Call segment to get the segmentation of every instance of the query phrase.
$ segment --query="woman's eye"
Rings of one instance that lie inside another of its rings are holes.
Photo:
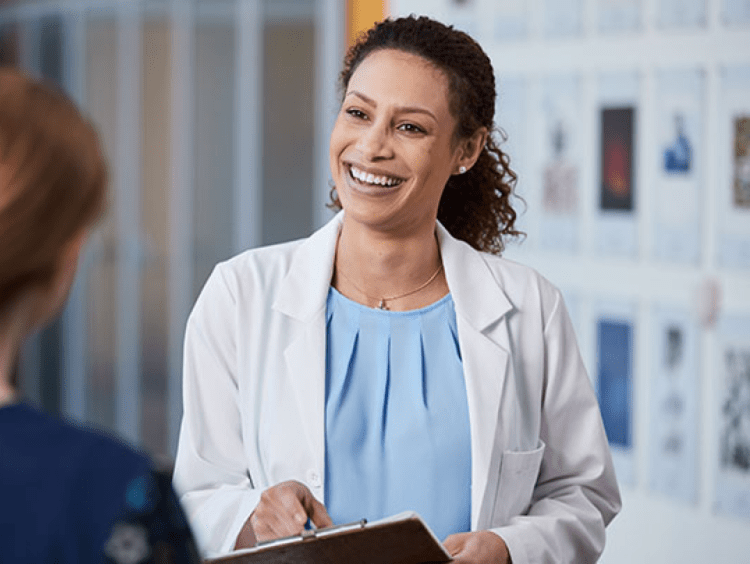
[[[345,111],[350,115],[353,117],[360,119],[366,119],[366,114],[360,110],[355,108],[352,108]]]
[[[424,133],[425,131],[424,129],[414,124],[410,123],[404,123],[399,126],[399,129],[410,133]]]

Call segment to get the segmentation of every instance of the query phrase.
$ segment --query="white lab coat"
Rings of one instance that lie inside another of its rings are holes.
[[[493,255],[481,253],[451,236],[439,223],[436,229],[447,282],[455,304],[459,341],[465,375],[470,419],[472,466],[472,530],[492,529],[506,541],[514,563],[594,563],[603,549],[606,526],[620,508],[619,493],[597,403],[579,354],[573,329],[559,291],[533,270]],[[326,305],[341,214],[307,239],[245,252],[215,267],[187,322],[184,370],[184,411],[174,476],[175,484],[203,549],[211,554],[230,551],[242,526],[255,507],[263,490],[290,478],[305,483],[319,500],[324,501],[324,410],[326,334]]]

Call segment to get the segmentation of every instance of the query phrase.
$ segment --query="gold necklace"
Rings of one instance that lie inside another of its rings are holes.
[[[337,272],[345,279],[361,294],[371,301],[379,301],[378,309],[384,310],[388,310],[386,303],[392,301],[409,296],[418,292],[426,287],[434,281],[443,268],[443,264],[441,263],[436,271],[431,276],[428,280],[416,288],[400,295],[378,298],[371,296],[365,292],[347,276],[343,272],[340,268]]]

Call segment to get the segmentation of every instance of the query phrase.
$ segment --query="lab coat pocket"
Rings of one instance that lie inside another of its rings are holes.
[[[528,451],[505,451],[502,456],[499,480],[493,514],[492,525],[496,527],[504,525],[513,517],[521,514],[525,514],[530,505],[535,484],[537,480],[545,448],[545,444],[540,440],[538,448]]]

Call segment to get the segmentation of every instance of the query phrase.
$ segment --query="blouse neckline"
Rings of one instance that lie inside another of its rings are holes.
[[[385,317],[402,316],[416,316],[424,314],[443,306],[452,301],[451,293],[449,292],[444,296],[431,304],[420,308],[402,311],[396,311],[369,307],[353,300],[347,297],[337,290],[335,287],[331,286],[330,291],[333,296],[349,307],[355,308],[361,311],[367,312],[371,314],[382,315]]]

